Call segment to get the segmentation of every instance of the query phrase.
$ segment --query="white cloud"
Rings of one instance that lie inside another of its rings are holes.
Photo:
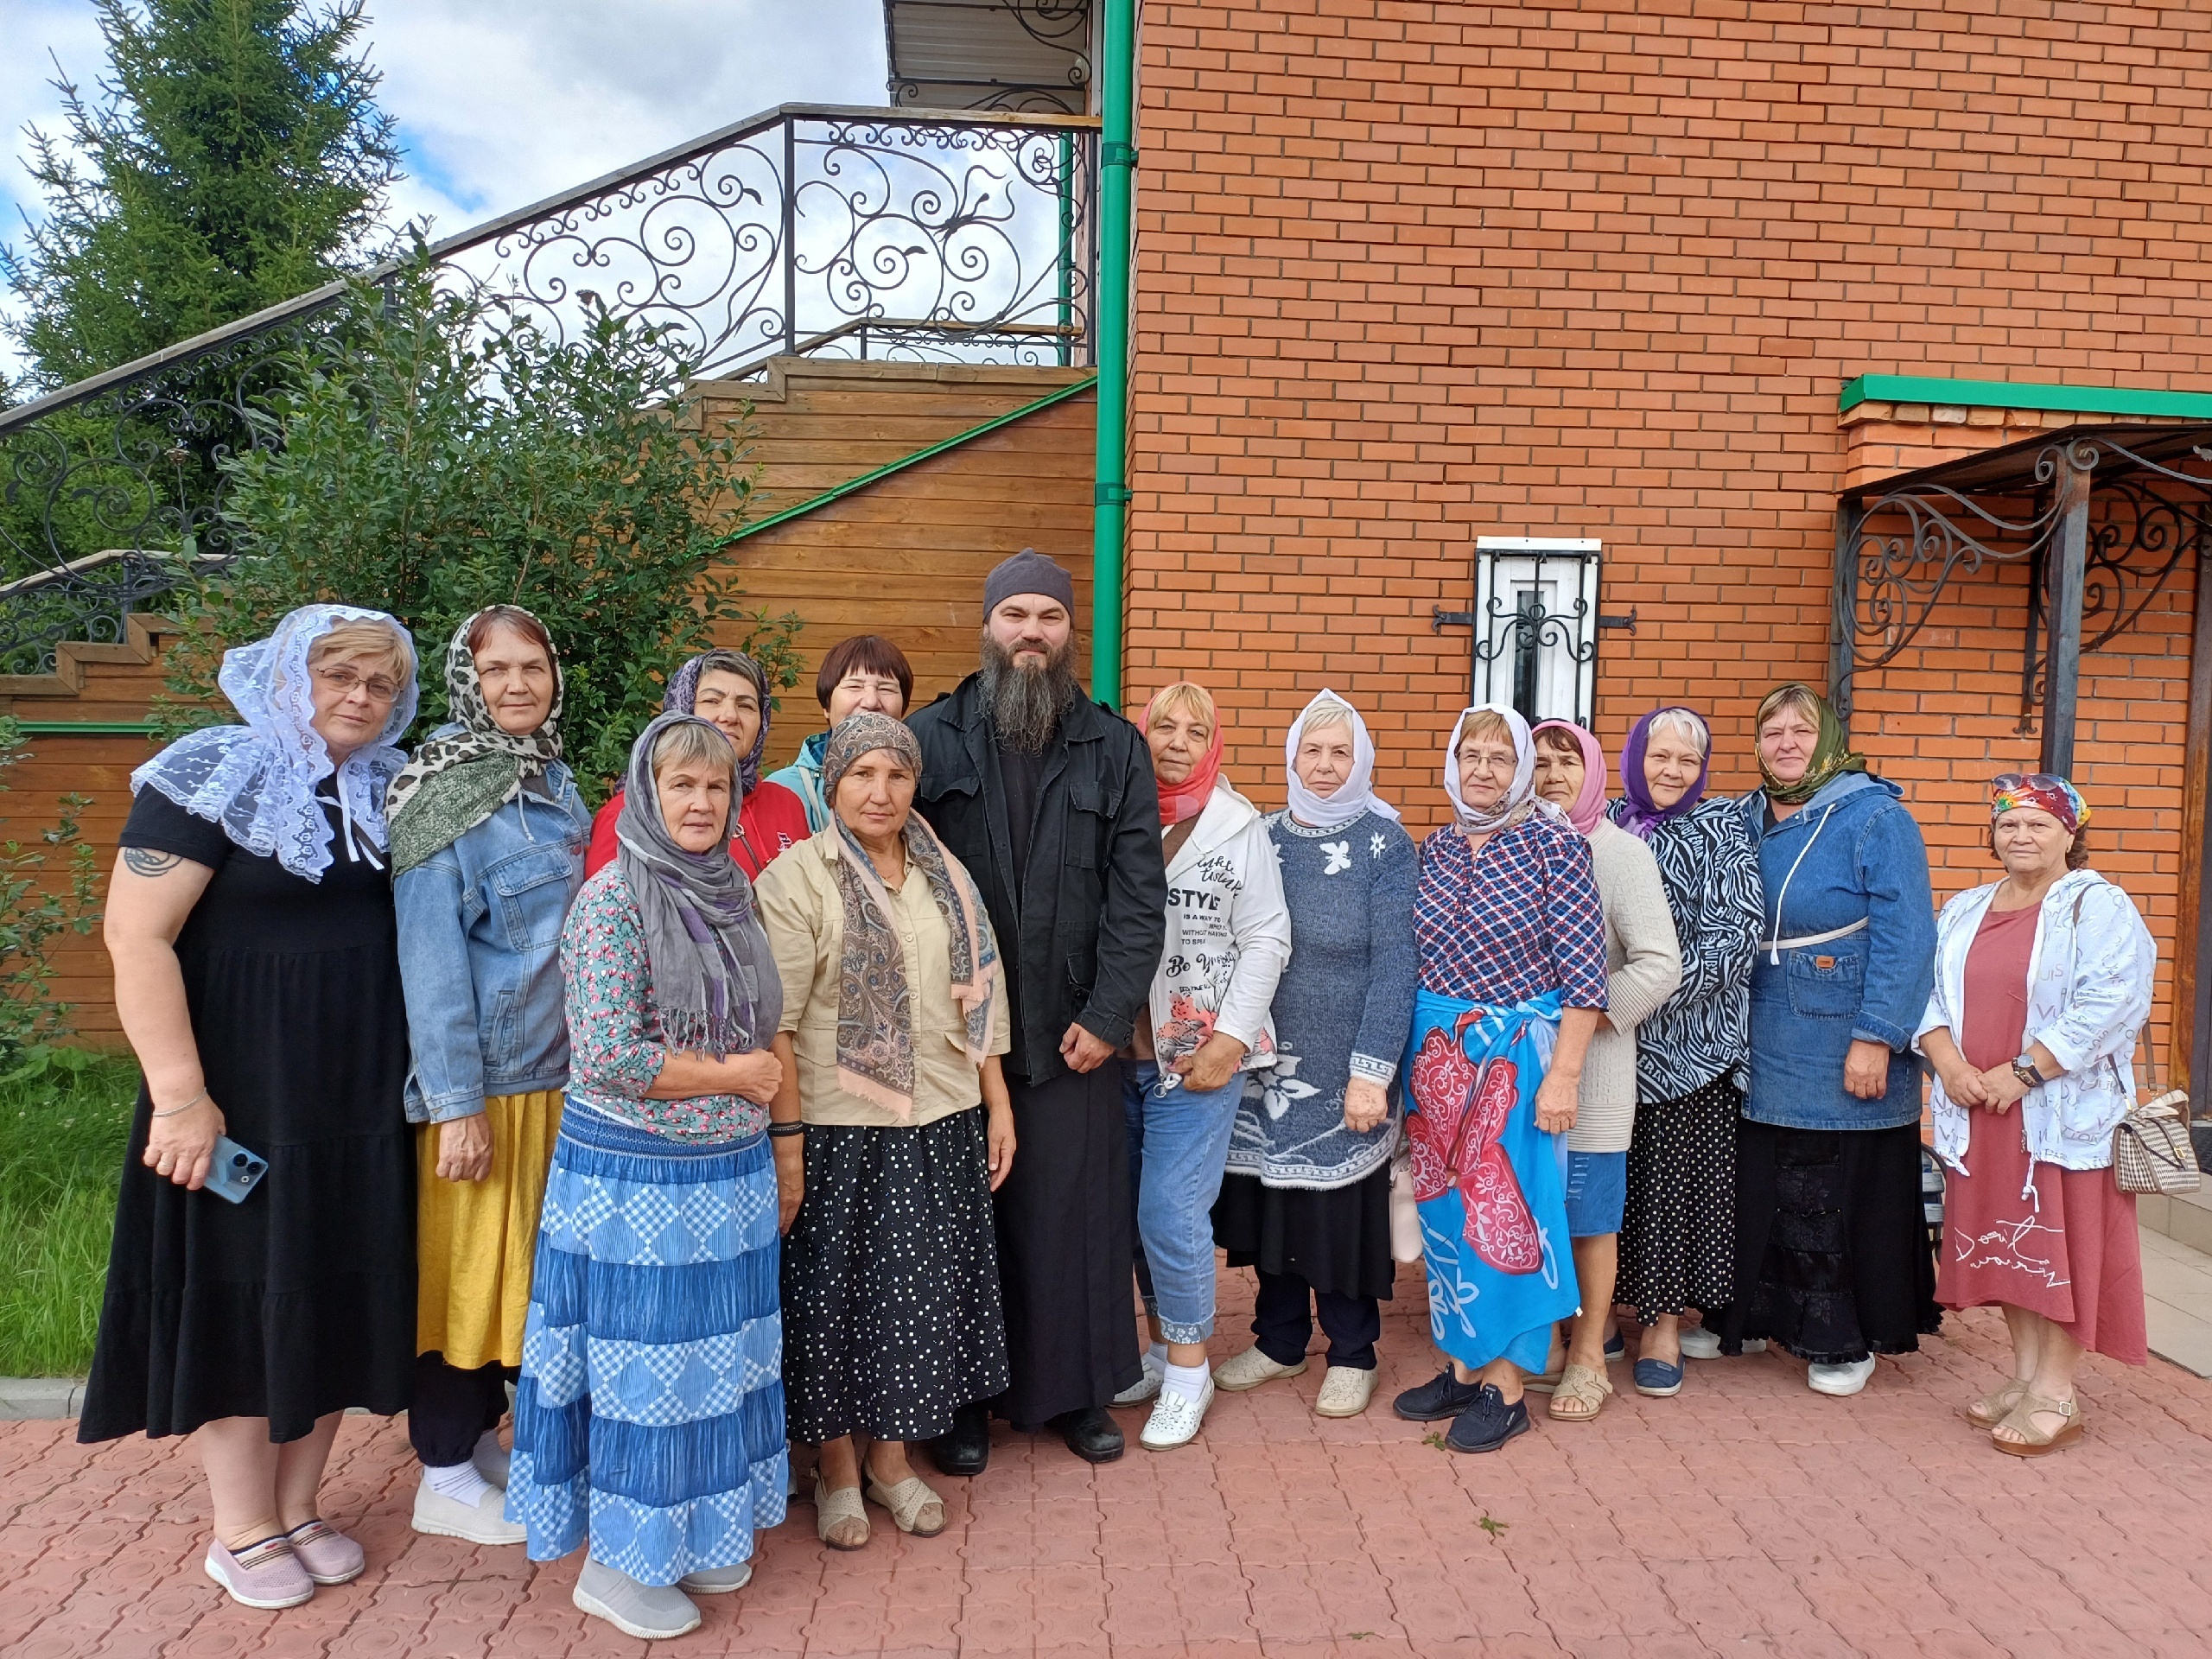
[[[783,101],[881,105],[887,73],[880,0],[371,0],[369,54],[384,73],[379,102],[397,118],[408,176],[392,194],[393,219],[427,218],[446,236]],[[71,77],[89,91],[105,67],[94,15],[87,0],[0,0],[0,129],[10,139],[0,163],[0,238],[21,245],[19,207],[35,214],[40,203],[19,161],[27,124],[54,133],[61,124],[48,48]]]

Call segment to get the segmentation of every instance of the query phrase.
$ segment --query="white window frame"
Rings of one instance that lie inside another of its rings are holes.
[[[1545,619],[1538,626],[1536,681],[1530,721],[1560,717],[1589,728],[1593,718],[1602,542],[1597,539],[1485,535],[1476,539],[1472,701],[1515,706],[1520,646],[1516,618],[1520,599],[1541,583],[1552,591],[1538,600]]]

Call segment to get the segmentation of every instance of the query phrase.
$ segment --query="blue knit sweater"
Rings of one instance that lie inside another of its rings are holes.
[[[1276,988],[1272,1011],[1280,1058],[1271,1070],[1249,1072],[1227,1159],[1230,1173],[1257,1177],[1268,1186],[1328,1190],[1351,1185],[1387,1161],[1395,1147],[1401,1111],[1395,1071],[1408,1039],[1418,976],[1412,915],[1419,861],[1413,841],[1398,824],[1370,812],[1335,831],[1301,827],[1279,811],[1268,819],[1293,926],[1292,958]],[[1354,1074],[1390,1085],[1391,1114],[1378,1128],[1355,1135],[1343,1123],[1346,1088]]]

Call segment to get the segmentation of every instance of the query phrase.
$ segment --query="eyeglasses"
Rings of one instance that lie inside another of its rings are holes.
[[[329,667],[318,667],[313,671],[315,677],[326,685],[337,690],[342,697],[350,696],[355,690],[365,690],[372,701],[388,704],[395,700],[400,688],[395,681],[383,675],[364,676],[350,665],[339,664]]]

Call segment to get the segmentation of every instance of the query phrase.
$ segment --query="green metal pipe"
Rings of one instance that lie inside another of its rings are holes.
[[[1098,366],[1094,526],[1092,696],[1117,709],[1122,701],[1127,509],[1132,495],[1128,485],[1127,443],[1133,186],[1135,164],[1134,91],[1137,0],[1105,0],[1100,79],[1102,118],[1097,284],[1094,298],[1096,359]]]

